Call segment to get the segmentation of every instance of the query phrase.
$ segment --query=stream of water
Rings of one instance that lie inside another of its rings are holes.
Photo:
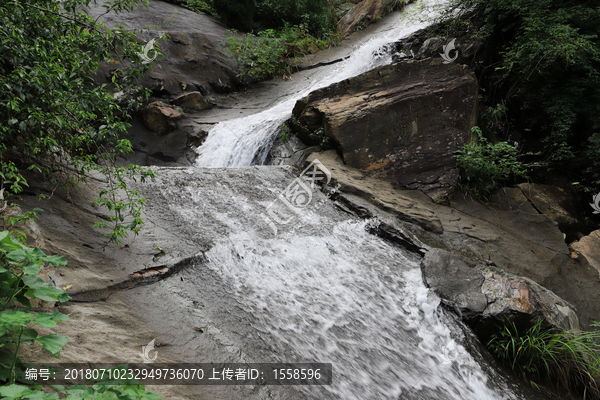
[[[263,164],[274,138],[278,133],[283,122],[289,118],[296,101],[317,89],[353,77],[377,67],[391,62],[390,44],[427,26],[427,22],[420,22],[433,15],[440,6],[439,1],[425,0],[405,7],[406,17],[398,19],[395,25],[358,46],[348,58],[342,62],[318,68],[307,77],[294,80],[286,86],[287,94],[280,102],[269,109],[246,117],[219,123],[211,129],[205,142],[197,151],[199,155],[195,162],[198,167],[238,167]]]
[[[364,226],[374,221],[361,221],[341,213],[331,206],[316,210],[305,210],[302,228],[281,233],[275,237],[267,237],[255,229],[261,223],[243,193],[206,193],[200,188],[179,196],[188,196],[201,207],[197,212],[188,208],[174,209],[200,229],[206,225],[206,215],[210,215],[229,227],[230,234],[217,240],[207,254],[208,263],[204,266],[223,283],[223,298],[238,299],[237,304],[253,323],[245,328],[244,338],[263,345],[240,349],[246,361],[263,362],[333,362],[334,382],[331,386],[297,388],[300,394],[310,399],[379,400],[384,399],[449,399],[474,400],[523,398],[512,390],[501,376],[482,367],[483,358],[471,355],[460,343],[466,339],[457,323],[442,311],[439,298],[423,285],[417,257],[368,233]],[[361,45],[346,61],[314,70],[309,79],[289,85],[290,92],[272,108],[250,116],[217,124],[198,151],[197,167],[244,167],[263,163],[282,122],[288,118],[296,100],[316,89],[354,76],[391,61],[385,46],[426,26],[413,15],[408,24],[401,21],[395,27]],[[202,272],[192,271],[185,278],[196,282],[196,294],[188,289],[184,298],[202,297]],[[218,335],[229,329],[221,321]],[[254,218],[254,225],[241,221]],[[281,182],[282,189],[290,182]]]

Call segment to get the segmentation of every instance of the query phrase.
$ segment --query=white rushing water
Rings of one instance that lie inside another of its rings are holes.
[[[403,251],[368,233],[365,228],[366,221],[347,220],[327,223],[320,218],[321,225],[308,235],[293,233],[274,239],[257,239],[253,232],[238,233],[218,242],[207,254],[209,262],[207,266],[225,281],[227,296],[238,299],[238,306],[254,318],[253,331],[245,337],[258,336],[268,344],[269,350],[252,356],[257,361],[274,358],[280,362],[331,362],[334,369],[333,384],[329,386],[299,388],[311,399],[377,400],[388,399],[484,400],[518,398],[503,390],[489,388],[488,377],[476,362],[459,343],[463,338],[462,330],[449,328],[455,323],[447,318],[439,307],[440,299],[423,285],[418,261],[407,257]]]
[[[458,400],[515,399],[521,398],[509,390],[503,379],[484,369],[460,344],[465,338],[462,329],[440,309],[440,299],[423,285],[418,259],[366,231],[365,224],[374,223],[343,216],[331,205],[325,210],[304,210],[301,227],[268,238],[255,227],[262,224],[258,216],[265,208],[255,209],[246,193],[221,193],[205,185],[177,196],[190,197],[193,206],[170,206],[199,230],[209,230],[207,215],[219,221],[217,226],[226,226],[230,233],[218,239],[206,254],[208,262],[203,266],[223,282],[223,288],[215,289],[223,303],[233,300],[248,318],[236,317],[232,326],[227,326],[228,311],[206,319],[205,325],[215,327],[206,334],[224,337],[227,331],[240,330],[238,334],[253,345],[240,345],[238,352],[246,362],[321,362],[334,364],[333,385],[296,387],[306,398],[356,400],[415,399]],[[308,80],[290,86],[290,92],[272,108],[250,116],[219,123],[211,130],[205,143],[199,148],[198,167],[240,167],[263,163],[282,122],[288,118],[296,101],[314,90],[351,77],[391,61],[385,46],[426,26],[414,13],[407,24],[399,20],[397,26],[363,43],[346,61],[312,71]],[[201,271],[189,271],[185,277],[195,288],[181,296],[188,298],[204,298],[207,291]],[[238,347],[234,338],[227,341],[228,346]],[[253,321],[243,330],[243,321]]]
[[[404,7],[408,15],[403,18],[398,17],[397,25],[362,44],[343,62],[318,68],[308,79],[289,83],[289,91],[294,94],[287,97],[270,109],[242,118],[221,122],[211,129],[205,142],[197,151],[199,155],[195,164],[200,167],[238,167],[263,164],[274,136],[278,133],[282,123],[291,116],[291,112],[297,100],[318,89],[368,71],[378,66],[391,63],[391,55],[385,49],[391,43],[408,36],[418,30],[424,28],[428,24],[420,21],[432,13],[433,4],[441,2],[432,0],[426,0]]]
[[[330,201],[317,207],[316,201],[326,196],[315,192],[315,205],[311,204],[289,224],[281,226],[275,236],[259,216],[268,202],[259,194],[286,187],[292,174],[284,175],[280,167],[255,168],[198,170],[199,180],[190,182],[185,191],[165,185],[165,196],[179,198],[169,206],[201,236],[210,235],[214,240],[205,255],[207,262],[181,272],[182,280],[167,280],[169,293],[176,294],[190,304],[197,300],[203,303],[200,309],[191,305],[188,324],[204,327],[203,338],[213,338],[228,350],[227,361],[332,363],[334,372],[332,386],[304,386],[285,389],[298,391],[296,396],[280,397],[261,394],[247,399],[399,400],[477,400],[522,398],[470,347],[471,355],[461,344],[471,343],[455,320],[440,307],[440,299],[423,285],[418,257],[370,233],[367,225],[378,223],[374,220],[359,220],[340,211]],[[197,355],[206,359],[207,352]]]

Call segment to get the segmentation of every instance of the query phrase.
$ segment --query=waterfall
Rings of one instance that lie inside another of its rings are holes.
[[[271,167],[226,170],[217,167],[243,167],[263,164],[270,146],[283,121],[289,118],[295,102],[314,90],[357,75],[392,61],[386,45],[427,26],[417,8],[407,22],[401,18],[396,25],[361,44],[345,61],[296,74],[279,102],[270,108],[252,115],[215,124],[199,151],[196,167],[208,167],[213,169],[196,168],[198,183],[190,182],[184,191],[166,186],[162,189],[166,198],[178,199],[168,206],[181,216],[198,235],[214,237],[204,265],[181,272],[181,281],[164,281],[159,287],[164,297],[177,296],[176,304],[188,304],[188,319],[205,328],[205,335],[227,348],[227,359],[248,362],[320,362],[333,364],[333,384],[329,386],[303,386],[286,388],[289,398],[357,400],[418,399],[455,400],[520,399],[524,396],[510,388],[505,378],[485,365],[484,359],[473,350],[467,351],[463,345],[470,342],[456,320],[441,309],[439,297],[424,286],[417,257],[367,232],[366,225],[378,222],[359,220],[339,211],[328,201],[323,208],[306,208],[295,222],[273,236],[260,217],[269,203],[264,200],[264,192],[271,193],[273,200],[288,183],[290,169]],[[272,394],[278,388],[259,388],[248,398],[259,399],[281,398]],[[202,299],[202,310],[192,305],[197,299]],[[421,2],[430,7],[434,0]]]
[[[197,167],[239,167],[263,164],[275,135],[277,135],[282,123],[289,118],[296,101],[315,90],[358,75],[374,68],[391,62],[391,55],[386,49],[389,44],[407,36],[428,25],[422,20],[432,13],[433,0],[428,0],[406,6],[407,17],[398,17],[396,25],[358,46],[344,62],[318,68],[304,74],[294,74],[295,80],[284,86],[292,96],[288,96],[270,109],[245,117],[219,123],[211,129],[207,138],[203,145],[197,149],[199,155],[195,162]]]
[[[259,216],[297,174],[291,167],[258,166],[246,168],[189,168],[184,171],[190,176],[183,191],[179,186],[161,185],[162,196],[173,200],[169,205],[196,237],[211,239],[210,249],[204,252],[205,262],[179,272],[181,279],[165,280],[150,290],[160,304],[187,305],[178,318],[171,310],[168,317],[179,319],[181,327],[198,326],[203,328],[202,338],[186,339],[182,346],[201,349],[195,356],[196,360],[238,362],[320,362],[333,364],[333,383],[329,386],[262,387],[251,396],[214,398],[360,400],[434,399],[439,400],[533,399],[509,387],[504,376],[495,372],[475,349],[472,337],[466,335],[453,315],[446,313],[440,305],[440,298],[423,285],[418,257],[368,232],[376,220],[360,220],[341,211],[319,191],[315,192],[311,203],[288,224],[280,225],[276,235]],[[215,348],[227,349],[225,355],[207,352]],[[271,392],[285,389],[287,395],[279,398]]]

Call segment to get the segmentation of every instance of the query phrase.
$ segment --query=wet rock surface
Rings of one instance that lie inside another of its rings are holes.
[[[265,161],[265,165],[296,165],[301,166],[309,155],[313,153],[321,150],[321,146],[308,146],[301,142],[297,137],[292,135],[284,144],[280,140],[276,140],[268,154],[267,158]]]
[[[550,291],[540,286],[532,280],[507,273],[490,263],[476,263],[441,249],[431,249],[425,256],[421,263],[424,283],[430,287],[445,301],[447,306],[455,310],[474,330],[484,340],[489,339],[490,333],[495,331],[495,326],[503,324],[508,320],[515,322],[521,328],[528,328],[536,323],[539,318],[544,319],[544,327],[554,327],[565,330],[580,329],[575,308]]]
[[[382,66],[358,76],[315,91],[297,102],[293,111],[294,120],[291,126],[302,142],[313,145],[317,144],[320,136],[328,137],[332,145],[341,151],[345,164],[363,170],[372,176],[402,185],[408,189],[417,189],[434,198],[452,193],[459,177],[454,153],[471,140],[470,131],[475,122],[478,88],[474,74],[465,67],[455,64],[444,65],[440,58]]]
[[[513,202],[517,211],[496,210],[463,196],[456,196],[454,207],[449,207],[437,204],[419,192],[382,186],[388,183],[370,178],[365,172],[344,164],[334,150],[309,155],[307,162],[318,158],[331,172],[333,185],[340,184],[341,197],[347,198],[344,208],[364,218],[375,217],[384,224],[403,232],[413,246],[424,250],[441,249],[448,251],[474,263],[489,262],[508,274],[529,279],[540,285],[574,306],[581,326],[585,329],[591,322],[600,319],[600,282],[598,271],[581,258],[573,258],[556,223],[547,216],[539,213],[531,214],[524,212],[526,203]],[[394,204],[403,206],[389,207]]]
[[[391,56],[394,62],[406,61],[411,59],[422,60],[431,57],[433,58],[442,57],[448,62],[468,65],[472,70],[477,71],[480,67],[478,62],[483,57],[485,50],[485,41],[481,39],[467,38],[432,37],[429,27],[416,32],[408,37],[400,40],[394,43],[394,54]]]
[[[367,26],[377,19],[378,19],[388,14],[393,7],[397,6],[396,0],[353,0],[354,6],[348,10],[345,14],[339,21],[337,27],[338,32],[344,37],[354,32]]]

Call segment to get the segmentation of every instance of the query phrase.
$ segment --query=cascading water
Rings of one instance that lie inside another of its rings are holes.
[[[241,307],[258,320],[255,325],[261,333],[268,333],[271,348],[267,357],[277,354],[280,362],[332,362],[334,370],[334,383],[330,386],[301,388],[309,399],[371,400],[409,398],[417,392],[421,398],[442,400],[451,399],[472,399],[483,400],[517,398],[497,394],[486,385],[488,379],[474,360],[460,345],[450,353],[443,348],[453,344],[450,330],[444,322],[444,316],[438,307],[440,300],[423,286],[418,262],[408,257],[400,250],[367,233],[364,225],[368,222],[344,221],[331,223],[321,220],[312,232],[280,239],[256,240],[253,235],[238,234],[218,243],[208,252],[209,268],[221,276],[229,287],[231,297],[242,299]]]
[[[391,55],[386,49],[389,44],[427,26],[427,23],[423,22],[425,10],[433,8],[434,0],[427,0],[419,3],[424,9],[410,11],[417,4],[410,4],[405,10],[411,12],[409,17],[399,20],[396,26],[369,40],[361,45],[343,62],[318,68],[308,75],[290,82],[286,89],[290,94],[270,109],[245,117],[220,123],[211,129],[205,142],[197,151],[196,167],[238,167],[263,164],[271,144],[281,125],[290,115],[296,101],[315,90],[360,74],[379,66],[391,62]]]
[[[206,334],[224,345],[236,360],[247,362],[331,362],[334,368],[333,385],[296,387],[291,398],[361,400],[400,399],[448,399],[474,400],[523,398],[508,387],[505,379],[496,372],[482,370],[483,359],[475,353],[475,358],[458,343],[465,339],[463,331],[439,307],[440,299],[423,286],[418,258],[366,232],[365,225],[377,221],[359,221],[340,212],[330,203],[319,209],[306,208],[292,229],[283,229],[274,238],[260,217],[267,204],[256,200],[260,192],[273,192],[273,199],[290,182],[261,179],[259,184],[245,181],[227,182],[228,178],[241,172],[199,169],[201,184],[188,186],[186,192],[166,189],[166,196],[174,196],[179,200],[169,206],[199,231],[214,232],[217,237],[206,255],[207,262],[200,268],[183,271],[181,282],[163,282],[164,290],[190,304],[201,298],[206,305],[200,315],[191,305],[189,309],[207,327]],[[205,143],[200,147],[196,167],[244,167],[263,163],[282,122],[288,118],[296,100],[316,89],[353,76],[389,62],[391,57],[384,49],[387,44],[426,26],[412,18],[409,24],[398,23],[396,27],[363,44],[344,62],[316,69],[290,85],[288,94],[274,107],[250,116],[219,123],[211,130]],[[251,398],[275,398],[258,390]],[[250,172],[259,174],[255,166]]]
[[[285,387],[281,396],[277,387],[261,387],[251,394],[216,396],[212,399],[243,399],[437,400],[534,399],[517,393],[507,383],[507,379],[489,367],[477,351],[467,352],[461,343],[472,343],[455,320],[440,308],[440,299],[423,285],[418,257],[369,233],[366,225],[377,224],[377,220],[359,220],[341,211],[320,192],[315,192],[311,203],[288,224],[280,225],[276,236],[259,216],[296,175],[291,167],[260,167],[210,169],[190,168],[184,171],[190,176],[183,187],[159,184],[163,196],[174,199],[169,205],[195,236],[212,240],[203,262],[179,272],[181,279],[168,279],[150,289],[156,304],[182,304],[181,318],[169,309],[170,325],[203,327],[202,338],[184,339],[180,345],[199,362],[315,362],[332,363],[334,373],[332,386]],[[197,342],[209,338],[218,344],[211,348],[226,349],[225,354],[206,351],[209,346]]]

